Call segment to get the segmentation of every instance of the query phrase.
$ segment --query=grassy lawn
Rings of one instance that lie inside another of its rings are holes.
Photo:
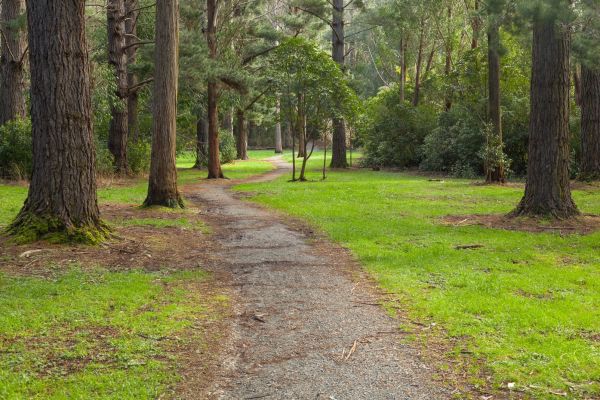
[[[176,348],[188,346],[193,341],[193,350],[205,348],[204,335],[194,327],[202,321],[221,317],[213,310],[215,304],[226,303],[226,299],[219,296],[207,297],[196,286],[209,278],[203,271],[148,273],[139,271],[121,272],[110,272],[100,269],[85,271],[74,267],[70,271],[60,272],[49,278],[0,276],[0,399],[155,399],[169,390],[178,379]]]
[[[499,230],[473,226],[447,226],[439,222],[444,215],[506,213],[516,205],[523,191],[519,188],[476,186],[469,181],[450,179],[440,182],[406,174],[362,171],[330,172],[327,181],[318,181],[319,173],[312,171],[308,176],[316,181],[305,183],[289,183],[287,175],[274,182],[242,185],[238,189],[257,193],[254,200],[307,220],[350,249],[385,290],[394,294],[408,321],[415,321],[425,325],[408,324],[402,328],[412,330],[411,339],[422,341],[435,337],[450,346],[441,369],[456,369],[461,360],[467,359],[470,384],[485,386],[484,378],[489,375],[492,387],[507,389],[508,384],[534,398],[598,398],[600,392],[600,234],[561,236],[557,234],[539,234]],[[600,214],[600,192],[577,191],[573,193],[582,212]],[[472,244],[484,246],[474,250],[457,250],[454,246]]]

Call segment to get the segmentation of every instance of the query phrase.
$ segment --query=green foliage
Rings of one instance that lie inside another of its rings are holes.
[[[510,170],[509,170],[511,161],[504,152],[504,146],[500,137],[495,133],[493,125],[488,123],[484,126],[485,142],[483,148],[479,151],[479,156],[482,160],[484,164],[486,172],[491,172],[503,169],[506,175],[509,175]]]
[[[128,145],[128,161],[129,167],[132,173],[137,174],[142,174],[148,172],[150,167],[151,151],[151,143],[145,139],[141,139],[137,141],[130,141]]]
[[[254,194],[255,201],[282,210],[311,223],[351,250],[387,293],[395,293],[397,302],[390,303],[390,310],[400,309],[408,321],[418,321],[413,330],[413,338],[428,347],[427,337],[432,337],[437,344],[432,349],[439,357],[439,338],[454,351],[444,353],[448,359],[447,366],[479,388],[486,379],[492,387],[506,389],[507,383],[514,382],[516,390],[523,391],[525,397],[534,399],[593,398],[600,396],[600,344],[596,335],[600,330],[600,256],[597,250],[600,232],[589,235],[519,232],[459,224],[455,226],[444,224],[439,218],[448,215],[507,214],[522,196],[523,187],[476,186],[472,181],[448,179],[436,182],[414,175],[363,171],[331,172],[327,180],[306,186],[290,185],[284,177],[274,182],[244,185],[237,188]],[[600,214],[600,191],[573,191],[582,212]],[[456,245],[480,244],[482,248],[474,250],[457,250]],[[504,398],[511,395],[502,391],[495,398]]]
[[[220,130],[219,134],[219,138],[220,142],[219,147],[221,163],[226,164],[231,162],[235,160],[237,151],[236,148],[236,143],[235,139],[233,135],[230,131],[224,130]]]
[[[0,178],[17,180],[29,178],[32,172],[32,141],[31,122],[28,120],[17,120],[11,121],[0,127]]]
[[[425,138],[436,125],[435,109],[427,105],[416,107],[399,102],[399,94],[397,88],[381,89],[378,95],[368,100],[359,124],[358,135],[360,144],[364,145],[366,153],[365,164],[371,166],[402,167],[409,167],[418,166],[421,160],[421,147]]]

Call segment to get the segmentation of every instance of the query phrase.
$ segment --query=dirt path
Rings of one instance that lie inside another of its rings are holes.
[[[234,316],[231,322],[231,331],[214,384],[207,397],[221,399],[335,399],[339,400],[376,399],[442,399],[450,397],[449,393],[431,381],[429,369],[419,359],[416,351],[400,343],[397,323],[375,304],[377,300],[366,279],[360,277],[360,270],[345,250],[324,240],[314,240],[311,234],[278,214],[238,199],[229,189],[229,184],[221,182],[197,187],[187,197],[202,204],[214,233],[214,240],[220,242],[212,257],[214,271],[229,277],[234,299]],[[289,166],[278,159],[271,159],[278,169],[253,181],[271,180],[288,171]],[[190,393],[188,398],[200,398],[197,393]]]

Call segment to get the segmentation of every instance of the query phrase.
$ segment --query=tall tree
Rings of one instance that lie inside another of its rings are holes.
[[[183,202],[177,187],[176,152],[176,126],[178,79],[178,0],[163,0],[156,3],[156,13],[155,40],[156,44],[155,63],[154,95],[153,106],[153,126],[151,163],[148,192],[144,205],[148,206],[157,205],[171,207],[183,207]]]
[[[24,64],[26,52],[26,42],[19,19],[25,13],[25,0],[4,0],[1,5],[1,12],[0,16],[2,23],[1,29],[2,33],[0,65],[0,126],[11,120],[25,117],[26,113],[25,90],[25,71]]]
[[[209,77],[207,86],[208,106],[208,133],[209,137],[208,144],[209,151],[208,164],[208,179],[218,179],[224,177],[221,167],[219,147],[219,135],[218,104],[219,92],[218,83],[215,77]],[[207,21],[206,32],[206,36],[209,52],[209,59],[216,60],[218,55],[217,48],[217,16],[218,0],[207,0],[206,7]]]
[[[570,58],[570,32],[564,24],[560,24],[555,9],[542,13],[534,18],[533,30],[530,127],[527,179],[524,197],[512,215],[549,216],[560,218],[566,218],[579,214],[571,195],[569,177],[569,159],[570,155],[569,142]],[[568,6],[568,0],[552,1],[561,6]]]
[[[497,14],[490,10],[488,12],[488,78],[488,117],[493,129],[494,139],[502,150],[502,129],[501,112],[500,89],[500,43],[499,24]],[[498,160],[497,165],[486,165],[486,182],[491,183],[505,183],[505,167],[502,160]]]
[[[139,81],[138,75],[133,68],[130,68],[131,65],[135,64],[137,56],[137,28],[139,13],[140,14],[138,0],[125,0],[125,29],[126,33],[125,38],[126,43],[127,75],[127,118],[128,136],[136,142],[139,137],[138,106],[139,90],[142,86],[138,85]]]
[[[581,111],[581,156],[580,179],[587,180],[600,179],[600,70],[597,66],[589,67],[582,64],[581,71],[581,95],[580,99]]]
[[[71,240],[96,241],[104,239],[108,232],[101,221],[97,202],[96,187],[95,152],[92,124],[89,68],[85,30],[85,0],[79,0],[50,2],[46,1],[28,1],[28,27],[31,76],[31,107],[33,150],[33,171],[27,199],[22,209],[10,227],[9,232],[28,240],[34,240],[50,234],[61,234]]]
[[[331,25],[332,31],[332,58],[337,63],[343,71],[345,67],[345,37],[344,26],[345,28],[344,13],[345,7],[344,0],[332,0],[332,21]],[[346,127],[343,119],[336,117],[333,120],[332,154],[331,165],[332,168],[347,168],[348,166],[346,151]]]
[[[113,69],[116,83],[116,97],[118,100],[112,106],[111,111],[112,115],[109,128],[109,132],[108,147],[113,156],[115,169],[117,173],[124,174],[128,172],[127,152],[128,130],[128,79],[129,79],[127,66],[128,62],[128,57],[126,45],[126,15],[125,0],[108,0],[107,9],[108,58],[109,63]]]
[[[275,115],[276,119],[275,132],[275,154],[279,154],[283,153],[283,144],[282,129],[281,122],[280,117],[281,119],[280,101],[278,96],[276,102]]]

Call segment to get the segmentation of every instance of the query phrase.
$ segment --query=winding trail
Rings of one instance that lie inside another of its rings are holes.
[[[217,182],[198,186],[187,197],[203,206],[217,243],[211,269],[227,277],[233,292],[234,314],[230,323],[230,331],[213,386],[208,394],[191,398],[236,399],[333,399],[337,400],[418,399],[447,399],[451,394],[432,381],[429,369],[420,361],[416,350],[401,343],[397,323],[375,304],[379,299],[349,253],[340,247],[314,235],[291,220],[277,213],[239,199],[229,190],[231,183]],[[270,181],[289,171],[290,166],[278,157],[269,160],[278,168],[251,181]]]

